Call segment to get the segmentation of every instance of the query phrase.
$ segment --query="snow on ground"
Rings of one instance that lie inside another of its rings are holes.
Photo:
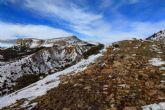
[[[165,67],[160,67],[162,68],[158,68],[161,70],[165,70]]]
[[[143,109],[144,110],[165,110],[165,102],[160,102],[162,103],[156,104],[157,103],[148,105],[142,107]],[[161,65],[165,64],[165,61],[161,61],[163,60],[160,58],[151,58],[153,59],[149,60],[149,63],[155,66],[163,66]],[[165,69],[165,67],[161,67],[158,69],[163,70]],[[162,80],[161,83],[164,83],[165,81]],[[164,73],[163,76],[165,75]]]
[[[154,103],[156,104],[147,105],[142,107],[143,109],[144,110],[165,110],[165,102],[162,102],[158,104]]]
[[[165,81],[163,80],[159,81],[162,83],[165,83]]]
[[[163,53],[158,47],[157,45],[152,45],[151,48],[155,50],[154,51],[161,54],[162,53]]]
[[[89,64],[93,63],[98,57],[102,56],[102,52],[105,51],[105,49],[100,53],[99,54],[90,56],[89,58],[85,60],[85,59],[82,60],[78,63],[77,64],[70,67],[62,71],[54,73],[55,74],[49,75],[43,79],[24,88],[8,95],[4,96],[0,98],[0,108],[1,108],[11,105],[17,101],[15,100],[19,100],[25,98],[29,100],[29,101],[34,99],[39,96],[41,96],[45,94],[46,94],[47,91],[53,88],[58,86],[60,82],[59,77],[60,75],[64,75],[69,73],[81,71],[85,70]]]
[[[165,64],[165,62],[164,60],[163,62],[161,58],[151,58],[153,59],[149,60],[150,63],[155,66],[160,66],[164,64]]]

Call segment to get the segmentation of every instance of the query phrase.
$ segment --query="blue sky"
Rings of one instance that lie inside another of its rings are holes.
[[[10,39],[30,37],[33,38],[41,38],[43,39],[61,37],[75,35],[82,39],[87,40],[94,41],[107,42],[111,42],[119,40],[134,38],[134,37],[139,38],[143,38],[147,37],[157,31],[165,29],[165,0],[0,0],[0,39]]]

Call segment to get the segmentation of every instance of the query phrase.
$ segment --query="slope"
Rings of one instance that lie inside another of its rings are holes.
[[[95,59],[96,59],[102,55],[100,52],[99,54],[91,56],[88,59],[82,60],[78,63],[62,71],[54,73],[51,75],[49,75],[43,79],[35,83],[30,85],[27,87],[13,93],[6,96],[0,98],[0,108],[7,106],[8,106],[14,103],[18,100],[22,99],[26,99],[27,102],[28,100],[28,102],[36,98],[36,97],[44,95],[47,91],[55,87],[57,87],[60,82],[59,76],[60,77],[61,75],[70,74],[71,74],[82,71],[87,68],[87,66],[91,64],[92,63],[94,63]],[[26,108],[28,104],[28,103],[26,102],[27,103]]]
[[[83,110],[90,110],[88,109],[97,110],[119,110],[128,109],[132,110],[153,108],[159,108],[154,110],[159,110],[164,109],[165,103],[159,103],[161,102],[165,102],[164,82],[165,78],[164,76],[165,70],[161,68],[165,67],[164,63],[165,59],[165,48],[164,44],[162,44],[156,41],[146,41],[134,40],[132,41],[123,41],[115,43],[106,50],[108,51],[104,53],[103,57],[97,60],[94,65],[92,65],[85,70],[74,75],[63,76],[61,79],[62,83],[58,87],[51,90],[45,95],[35,100],[38,103],[34,110],[39,110],[44,109],[49,110],[68,110],[72,109]],[[158,103],[153,106],[144,106],[153,103]],[[154,58],[160,59],[153,63]],[[157,61],[159,65],[154,66]]]

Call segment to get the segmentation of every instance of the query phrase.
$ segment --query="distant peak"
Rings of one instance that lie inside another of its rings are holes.
[[[48,39],[44,39],[30,38],[31,37],[27,38],[19,38],[14,41],[6,40],[8,41],[1,41],[0,39],[0,43],[9,43],[7,42],[11,43],[11,42],[16,45],[24,45],[29,47],[32,48],[44,46],[46,47],[50,47],[54,45],[75,45],[79,44],[83,45],[81,44],[85,44],[87,43],[81,40],[76,36],[69,36],[67,37],[63,37]]]
[[[72,39],[81,40],[76,36],[70,36],[66,37],[61,37],[48,39],[43,39],[31,38],[19,38],[16,40],[48,40],[61,39],[61,40],[66,39]]]
[[[75,39],[79,39],[78,40],[80,39],[76,36],[69,36],[65,38]]]
[[[146,39],[149,39],[147,40],[152,39],[161,37],[165,37],[165,30],[162,30],[160,31],[156,33],[155,33]]]
[[[165,43],[165,30],[162,30],[160,31],[156,33],[155,33],[149,37],[145,39],[148,40],[153,40],[160,41]]]
[[[77,37],[75,36],[69,36],[67,37],[77,39]]]

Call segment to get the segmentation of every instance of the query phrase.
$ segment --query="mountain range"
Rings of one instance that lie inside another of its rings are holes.
[[[143,39],[122,40],[105,46],[100,43],[92,43],[83,41],[74,36],[44,40],[40,39],[34,39],[30,38],[5,41],[0,41],[2,45],[3,43],[13,44],[9,47],[2,47],[0,50],[0,87],[1,93],[0,102],[0,108],[3,110],[142,110],[165,110],[165,41],[165,30],[163,30]]]
[[[0,94],[2,95],[14,91],[14,86],[17,79],[23,76],[32,75],[30,74],[38,75],[37,77],[45,76],[48,74],[62,70],[70,66],[75,64],[80,61],[83,57],[85,52],[96,46],[100,45],[101,44],[96,44],[96,45],[85,42],[81,40],[74,36],[70,36],[72,37],[58,38],[46,40],[36,39],[20,39],[16,40],[15,44],[14,43],[13,41],[8,41],[10,42],[5,41],[5,43],[10,43],[15,45],[13,45],[12,47],[3,49],[5,48],[0,49],[0,91],[1,89]]]

